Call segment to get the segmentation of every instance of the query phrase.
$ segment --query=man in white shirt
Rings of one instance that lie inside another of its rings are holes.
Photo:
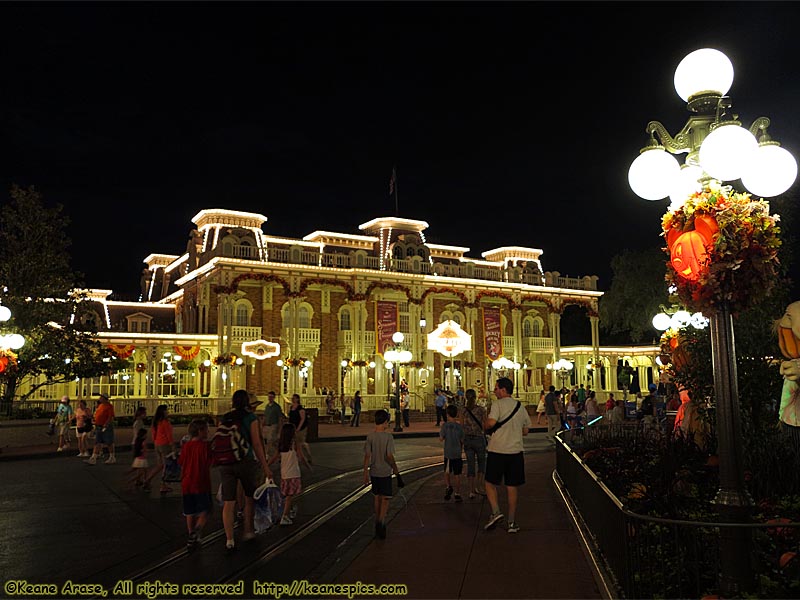
[[[515,520],[518,501],[518,492],[517,487],[525,483],[523,444],[523,436],[527,435],[531,424],[527,411],[519,402],[512,397],[513,383],[509,378],[503,377],[497,380],[494,390],[497,401],[492,403],[486,424],[487,430],[491,435],[487,449],[487,461],[485,479],[487,497],[493,510],[485,527],[486,530],[493,529],[504,517],[499,508],[497,486],[505,485],[508,498],[508,533],[516,533],[520,529]],[[492,430],[499,423],[499,428]]]

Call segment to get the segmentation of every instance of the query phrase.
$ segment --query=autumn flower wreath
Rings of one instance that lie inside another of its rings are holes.
[[[666,282],[676,287],[679,298],[688,309],[709,315],[715,313],[725,304],[733,312],[739,312],[769,294],[777,279],[779,264],[777,253],[782,242],[779,238],[778,215],[770,215],[768,201],[753,200],[749,194],[733,192],[730,186],[722,186],[712,181],[701,191],[690,196],[682,207],[667,212],[662,219],[662,229],[668,245],[663,250],[671,257],[667,262]]]

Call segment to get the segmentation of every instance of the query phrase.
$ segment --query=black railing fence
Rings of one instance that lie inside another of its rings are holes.
[[[633,513],[613,494],[570,447],[570,443],[583,444],[589,441],[586,437],[603,434],[586,430],[577,435],[573,432],[561,432],[556,447],[556,481],[582,522],[582,527],[592,545],[592,550],[604,571],[605,580],[620,598],[699,598],[717,593],[720,574],[720,538],[744,527],[752,537],[754,552],[752,558],[753,570],[761,580],[761,589],[775,589],[775,595],[758,597],[786,598],[787,590],[794,590],[791,578],[795,572],[800,578],[800,566],[787,563],[800,560],[800,523],[745,523],[719,523],[661,518]],[[786,544],[776,545],[770,542],[777,532],[792,540],[792,552],[786,552]],[[634,429],[621,435],[638,435]]]

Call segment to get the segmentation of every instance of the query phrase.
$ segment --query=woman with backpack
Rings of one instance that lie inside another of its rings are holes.
[[[237,487],[240,482],[244,492],[243,530],[242,541],[248,541],[255,538],[253,493],[266,479],[273,476],[268,464],[258,416],[250,410],[250,395],[244,388],[234,392],[232,399],[232,410],[221,417],[219,425],[211,441],[212,457],[213,463],[218,466],[221,481],[223,506],[222,512],[223,524],[226,536],[226,552],[235,551],[234,531],[237,497]]]

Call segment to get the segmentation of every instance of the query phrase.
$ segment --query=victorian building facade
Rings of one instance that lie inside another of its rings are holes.
[[[591,329],[591,346],[568,350],[576,368],[569,382],[591,378],[595,389],[617,390],[616,368],[620,357],[640,353],[647,367],[659,349],[600,349],[597,277],[568,278],[542,267],[542,249],[514,246],[484,250],[477,259],[470,256],[471,248],[429,243],[426,238],[427,222],[399,217],[376,218],[358,226],[358,234],[317,230],[299,239],[265,233],[266,215],[221,209],[206,209],[195,215],[188,243],[183,254],[152,254],[144,259],[140,302],[109,301],[110,290],[92,290],[79,318],[95,320],[101,340],[114,350],[123,367],[105,378],[70,384],[70,389],[48,390],[48,396],[65,392],[90,397],[104,391],[117,398],[182,397],[202,401],[228,397],[239,386],[261,395],[271,389],[285,395],[320,396],[324,390],[350,395],[359,389],[366,398],[385,399],[401,377],[407,381],[413,404],[421,409],[437,387],[490,389],[499,374],[513,377],[520,396],[533,401],[543,387],[564,383],[549,366],[561,358],[560,319],[565,308],[573,304],[583,308]],[[471,336],[470,349],[452,358],[428,348],[428,334],[449,319]],[[403,348],[411,352],[411,360],[388,370],[382,353],[394,330],[404,333]]]

